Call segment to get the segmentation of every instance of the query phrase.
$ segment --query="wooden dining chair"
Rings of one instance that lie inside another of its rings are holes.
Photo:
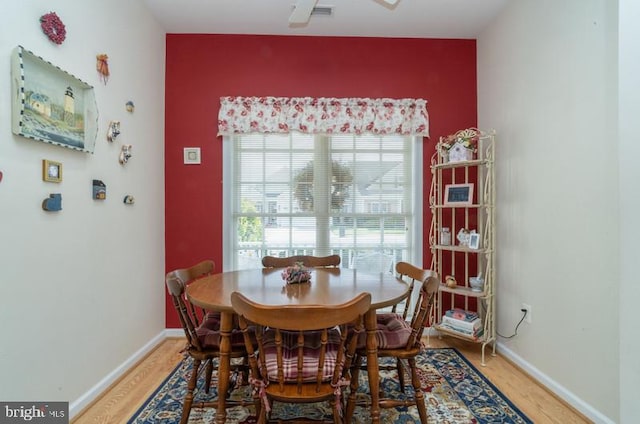
[[[186,345],[183,352],[194,361],[183,405],[183,410],[180,423],[187,424],[192,406],[203,407],[218,407],[219,393],[218,398],[210,401],[193,404],[197,382],[201,365],[205,364],[205,381],[204,390],[208,394],[214,367],[213,360],[219,357],[219,350],[221,338],[220,327],[220,317],[219,313],[206,312],[198,319],[198,315],[202,313],[186,298],[185,289],[189,281],[185,282],[189,276],[196,275],[203,276],[194,271],[195,269],[204,270],[209,269],[207,264],[198,264],[190,270],[178,270],[170,272],[166,275],[165,282],[186,337]],[[247,353],[242,333],[236,329],[231,333],[231,358],[246,358]],[[242,370],[246,372],[246,365],[236,364],[232,368],[237,373]],[[229,407],[236,406],[239,402],[225,401]]]
[[[326,267],[339,267],[341,262],[341,258],[338,254],[321,257],[308,255],[301,255],[285,257],[264,256],[262,259],[263,266],[267,268],[283,268],[294,265],[299,262],[303,263],[303,266],[311,268]]]
[[[188,268],[182,268],[171,271],[167,274],[167,278],[174,277],[178,279],[186,286],[194,280],[203,276],[213,274],[215,269],[215,263],[211,260],[204,260]],[[192,303],[187,303],[187,307],[190,308],[190,312],[194,320],[194,324],[198,326],[208,312],[201,308],[196,308]]]
[[[431,271],[424,270],[409,263],[401,261],[396,264],[395,269],[397,277],[405,281],[409,286],[409,291],[410,295],[399,303],[393,305],[391,309],[391,313],[401,315],[404,320],[407,320],[408,314],[411,308],[411,296],[414,290],[416,283],[422,283]],[[385,313],[378,314],[379,318],[384,317]]]
[[[333,423],[342,423],[343,391],[348,385],[349,372],[359,335],[364,333],[363,315],[370,309],[371,297],[370,293],[362,293],[346,303],[334,306],[316,305],[302,305],[268,306],[254,303],[238,292],[231,293],[231,303],[239,318],[240,327],[245,337],[245,344],[248,352],[251,371],[250,383],[254,386],[256,395],[255,402],[259,423],[266,423],[270,416],[272,402],[301,403],[330,402],[333,414]],[[254,324],[257,352],[254,350],[248,328]]]
[[[380,408],[394,408],[400,406],[417,406],[421,423],[427,424],[427,414],[422,390],[416,364],[416,357],[422,350],[421,338],[431,316],[438,290],[439,280],[435,272],[421,269],[411,265],[410,267],[403,267],[406,277],[419,282],[419,296],[415,305],[410,321],[406,321],[402,314],[386,314],[385,320],[378,316],[375,336],[377,343],[377,357],[382,358],[395,358],[395,366],[386,367],[380,364],[378,369],[397,369],[401,392],[405,392],[405,371],[409,371],[414,392],[413,399],[393,399],[381,394],[379,402]],[[356,406],[356,395],[359,371],[364,368],[363,362],[367,355],[366,340],[364,336],[360,335],[354,360],[352,364],[352,371],[351,388],[345,418],[345,422],[350,422]]]
[[[392,273],[392,269],[394,261],[394,257],[380,252],[376,252],[368,254],[354,256],[351,260],[350,268],[357,269],[363,272],[376,273]]]

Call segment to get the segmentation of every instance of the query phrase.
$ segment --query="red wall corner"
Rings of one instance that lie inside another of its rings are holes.
[[[277,36],[179,34],[168,34],[166,40],[165,135],[165,221],[166,271],[191,265],[205,258],[214,259],[218,270],[222,271],[222,143],[217,134],[217,118],[220,96],[236,96],[426,98],[430,122],[430,139],[425,139],[424,162],[427,171],[437,138],[464,128],[477,127],[476,40]],[[201,147],[202,165],[183,165],[183,147]],[[170,300],[167,295],[166,328],[179,328],[180,324]],[[423,224],[426,241],[431,217],[426,209]],[[430,173],[425,172],[424,199],[428,198]],[[430,263],[429,249],[424,249],[424,264]]]

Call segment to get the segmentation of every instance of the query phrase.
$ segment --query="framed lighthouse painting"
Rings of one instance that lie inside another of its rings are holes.
[[[98,111],[93,87],[19,45],[12,54],[12,132],[17,135],[76,150],[93,153],[98,129]]]

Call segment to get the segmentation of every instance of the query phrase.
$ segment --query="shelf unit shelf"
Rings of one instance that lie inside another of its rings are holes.
[[[485,160],[475,159],[477,160],[472,160],[456,162],[436,163],[432,165],[432,169],[449,169],[465,167],[476,166],[487,165],[489,161]]]
[[[488,253],[493,252],[488,249],[483,248],[473,249],[467,247],[452,245],[434,245],[430,248],[434,249],[446,251],[460,252],[477,253]]]
[[[473,205],[461,206],[441,205],[431,205],[430,208],[433,209],[467,209],[482,208],[487,207],[487,205],[481,204],[471,204]]]
[[[470,287],[464,286],[459,286],[452,288],[445,285],[441,284],[439,288],[440,292],[446,293],[450,293],[463,296],[481,298],[486,298],[487,296],[486,291],[478,292],[472,291]]]
[[[451,336],[466,340],[477,343],[487,343],[492,340],[485,339],[484,335],[478,337],[474,337],[454,330],[437,324],[433,327],[438,331],[444,333]]]
[[[431,161],[432,182],[428,201],[432,216],[429,237],[429,243],[432,256],[431,268],[439,274],[443,284],[447,276],[453,276],[457,284],[453,288],[440,283],[437,303],[433,318],[433,327],[441,335],[451,336],[482,345],[482,365],[485,365],[485,348],[492,344],[492,355],[495,355],[496,344],[495,311],[495,188],[494,152],[495,131],[485,132],[471,127],[448,137],[441,137]],[[482,334],[477,337],[440,325],[446,310],[458,308],[476,312],[482,322]],[[475,143],[476,150],[472,159],[449,161],[444,149],[446,143],[469,140]],[[464,185],[471,183],[474,187],[473,197],[458,205],[445,204],[444,196],[447,191],[447,185]],[[468,231],[476,230],[480,240],[478,248],[472,249],[457,237],[462,228]],[[482,291],[472,291],[468,280],[481,274],[484,280]],[[440,235],[443,228],[451,228],[449,244],[442,244]]]

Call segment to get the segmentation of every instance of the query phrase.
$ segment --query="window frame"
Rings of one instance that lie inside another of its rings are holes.
[[[410,253],[408,261],[419,266],[423,261],[423,194],[424,172],[423,147],[424,140],[423,136],[410,136],[413,149],[411,172],[413,180],[412,186],[413,208],[413,222],[408,249]],[[222,230],[223,256],[222,261],[223,271],[233,270],[233,245],[232,240],[234,227],[231,221],[233,215],[231,201],[231,182],[234,177],[233,143],[235,138],[231,136],[223,136],[223,199]],[[346,267],[348,263],[341,266]]]

